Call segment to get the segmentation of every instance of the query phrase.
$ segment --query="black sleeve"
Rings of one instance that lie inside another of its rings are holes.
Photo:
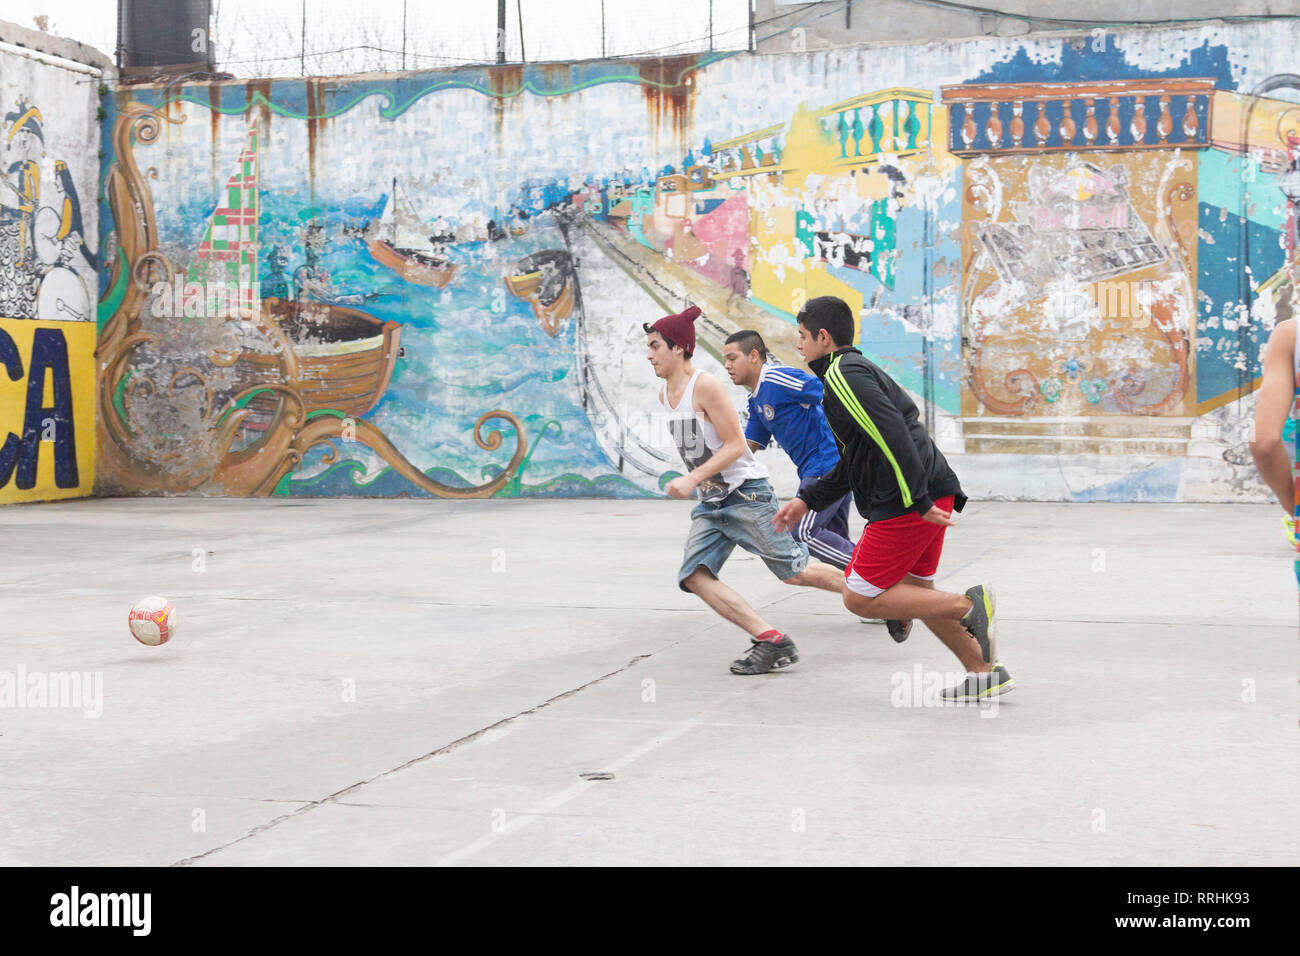
[[[928,492],[928,475],[902,413],[882,388],[881,384],[869,369],[852,367],[846,370],[837,363],[827,376],[827,387],[834,390],[854,423],[886,456],[905,507],[923,515],[935,505]]]
[[[807,504],[810,511],[822,511],[836,502],[851,490],[847,467],[842,456],[834,468],[815,482],[799,492],[796,496]]]

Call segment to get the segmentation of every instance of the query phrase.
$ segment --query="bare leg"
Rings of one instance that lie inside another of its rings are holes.
[[[977,642],[960,622],[947,618],[921,618],[922,622],[953,652],[967,672],[988,672],[992,670],[991,665],[984,662]]]
[[[805,570],[783,582],[790,585],[812,587],[836,593],[842,592],[844,578],[844,572],[829,564],[810,561]]]
[[[883,617],[889,619],[919,618],[954,654],[968,672],[988,672],[992,667],[983,661],[978,644],[959,620],[970,610],[971,602],[966,596],[937,591],[932,584],[909,575],[904,580],[871,599],[845,588],[843,592],[845,607],[860,617]]]
[[[768,623],[761,618],[739,593],[721,581],[701,564],[684,580],[683,585],[698,596],[716,613],[756,638],[761,634],[772,629]]]

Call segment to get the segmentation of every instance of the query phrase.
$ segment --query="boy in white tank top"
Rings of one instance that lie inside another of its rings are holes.
[[[743,436],[738,415],[722,383],[694,369],[690,361],[695,345],[694,321],[701,311],[694,307],[643,326],[647,334],[648,357],[657,376],[665,381],[658,397],[688,472],[668,483],[666,491],[673,498],[698,497],[677,581],[680,588],[700,596],[713,610],[750,634],[752,645],[748,655],[731,663],[731,673],[743,675],[762,674],[797,662],[797,649],[789,636],[772,627],[736,592],[716,576],[737,545],[759,557],[782,582],[842,593],[843,575],[829,564],[809,564],[807,547],[787,532],[776,532],[771,523],[779,505],[765,469],[755,458]]]

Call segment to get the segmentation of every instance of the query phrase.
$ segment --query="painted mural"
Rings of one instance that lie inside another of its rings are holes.
[[[1054,416],[1157,414],[1185,416],[1190,360],[1187,340],[1194,324],[1196,151],[1186,151],[1204,125],[1211,84],[1134,84],[968,87],[948,91],[948,101],[966,104],[959,149],[966,154],[964,219],[968,249],[962,302],[967,319],[969,391],[964,397],[963,415]],[[1143,105],[1148,98],[1160,100],[1160,115],[1151,117],[1157,137],[1148,144]],[[1178,136],[1173,136],[1170,88],[1177,93]],[[982,104],[988,111],[981,131],[974,117]],[[1003,103],[1011,107],[1009,122],[1002,128]],[[989,141],[983,153],[973,151],[979,138]],[[1033,123],[1022,117],[1028,103]]]
[[[93,304],[97,290],[98,242],[94,164],[90,150],[98,101],[93,79],[18,53],[3,52],[0,73],[0,367],[0,502],[44,500],[90,494],[94,477],[94,352],[96,341]]]
[[[99,271],[98,488],[111,493],[488,496],[657,494],[681,466],[657,415],[640,324],[691,303],[701,306],[699,363],[716,374],[723,339],[742,327],[760,330],[780,361],[796,362],[794,317],[808,297],[841,296],[858,315],[860,348],[916,395],[941,444],[976,495],[1061,500],[1237,500],[1260,495],[1244,443],[1262,347],[1273,324],[1292,312],[1295,211],[1283,191],[1300,139],[1279,53],[1295,26],[1272,24],[948,45],[947,59],[904,47],[752,57],[725,53],[657,60],[472,69],[385,77],[139,88],[117,94],[104,126],[103,219],[111,233]]]

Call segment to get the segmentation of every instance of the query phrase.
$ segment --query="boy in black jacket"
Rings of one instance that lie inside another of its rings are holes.
[[[781,508],[773,522],[778,530],[788,529],[809,511],[820,511],[851,490],[859,512],[868,522],[845,574],[844,604],[859,617],[922,620],[959,659],[969,674],[964,682],[943,692],[944,699],[977,700],[999,696],[1015,686],[1011,676],[997,659],[994,594],[988,585],[976,585],[961,595],[937,591],[933,588],[946,528],[953,524],[952,512],[962,510],[967,500],[955,475],[920,421],[915,403],[890,377],[851,346],[855,327],[850,307],[835,296],[812,298],[798,316],[798,350],[824,385],[823,408],[842,455],[838,466]]]

